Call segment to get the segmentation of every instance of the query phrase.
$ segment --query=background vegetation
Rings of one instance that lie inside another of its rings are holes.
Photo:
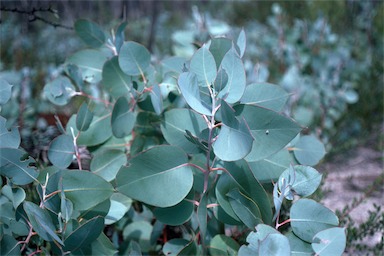
[[[280,2],[248,1],[101,1],[94,2],[86,1],[21,1],[1,2],[1,77],[14,84],[13,101],[1,108],[1,113],[8,121],[8,126],[18,125],[22,138],[22,145],[33,157],[42,159],[41,164],[49,163],[46,154],[50,141],[58,135],[54,114],[58,113],[64,125],[72,114],[76,112],[83,101],[76,99],[64,107],[54,107],[43,95],[43,88],[52,78],[63,72],[63,64],[66,58],[85,46],[73,31],[74,22],[82,17],[96,22],[108,31],[123,21],[127,21],[126,37],[145,45],[158,60],[174,54],[189,58],[195,50],[211,36],[225,34],[235,38],[243,27],[247,35],[247,47],[244,63],[250,82],[272,82],[280,85],[292,95],[285,111],[307,128],[307,134],[314,134],[323,140],[330,157],[362,143],[369,134],[376,131],[383,123],[383,73],[384,7],[382,1],[284,1]],[[370,219],[371,227],[381,221],[377,214]],[[382,138],[373,147],[382,149]]]

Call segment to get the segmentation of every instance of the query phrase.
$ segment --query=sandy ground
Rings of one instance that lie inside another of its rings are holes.
[[[378,177],[384,173],[383,164],[384,155],[383,151],[377,150],[378,140],[377,136],[368,141],[365,145],[357,147],[334,158],[330,161],[319,166],[317,169],[322,172],[327,174],[323,189],[325,194],[322,201],[324,205],[333,210],[342,210],[347,204],[351,204],[354,198],[360,198],[364,196],[364,192]],[[359,206],[351,211],[350,215],[357,225],[367,220],[369,210],[373,210],[373,204],[381,205],[384,212],[384,185],[382,181],[378,190],[374,190]],[[373,236],[366,239],[364,243],[368,245],[373,245],[381,241],[384,232],[383,230],[378,232]],[[349,253],[348,255],[357,255]]]

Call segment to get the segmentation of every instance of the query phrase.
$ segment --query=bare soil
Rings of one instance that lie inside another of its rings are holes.
[[[334,211],[343,209],[346,205],[350,205],[354,199],[364,198],[363,202],[351,211],[350,215],[357,225],[366,221],[369,215],[369,210],[374,211],[374,204],[382,206],[382,211],[384,211],[384,190],[383,177],[384,173],[383,164],[384,156],[380,139],[383,133],[383,129],[379,129],[379,134],[372,135],[364,144],[349,150],[348,151],[336,156],[331,160],[319,166],[317,169],[326,175],[324,186],[322,188],[325,193],[322,202],[326,206]],[[384,233],[384,229],[362,241],[369,246],[379,243]],[[381,182],[376,189],[367,195],[364,193],[368,190],[375,180],[380,179],[381,176]],[[356,253],[350,254],[349,255],[356,255]]]

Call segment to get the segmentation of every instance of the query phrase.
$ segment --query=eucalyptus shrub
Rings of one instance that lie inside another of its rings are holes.
[[[49,144],[48,157],[52,165],[41,167],[20,148],[20,136],[16,127],[8,129],[5,118],[0,117],[0,173],[2,177],[1,202],[1,255],[36,253],[85,255],[98,254],[110,255],[119,254],[137,255],[161,252],[166,255],[289,255],[293,254],[342,255],[346,242],[345,228],[339,227],[339,220],[331,210],[308,198],[320,184],[322,175],[310,165],[317,165],[325,153],[323,144],[313,136],[301,134],[302,127],[281,112],[289,96],[280,86],[266,83],[248,83],[242,59],[247,44],[244,30],[234,39],[219,37],[212,38],[197,50],[189,60],[175,55],[156,62],[144,45],[124,39],[125,22],[108,36],[96,23],[80,19],[75,25],[75,31],[88,47],[69,57],[64,64],[64,72],[45,85],[44,96],[56,106],[65,106],[75,97],[83,97],[84,101],[65,127],[59,126],[62,133]],[[0,104],[5,104],[11,97],[12,85],[1,79]],[[84,169],[82,162],[83,154],[87,149],[92,155],[89,170]]]

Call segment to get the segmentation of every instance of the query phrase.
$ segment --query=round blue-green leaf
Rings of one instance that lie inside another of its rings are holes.
[[[106,225],[110,225],[118,221],[127,213],[130,208],[133,200],[120,193],[114,193],[110,198],[111,203],[109,211],[106,217],[105,218],[105,223]]]
[[[132,77],[129,76],[122,71],[119,65],[117,56],[114,56],[104,64],[102,71],[102,85],[112,97],[117,98],[121,96],[126,96],[130,93],[132,86]]]
[[[233,256],[237,255],[237,251],[238,251],[240,247],[238,243],[230,237],[221,234],[217,234],[219,235],[214,236],[210,242],[209,247],[209,249],[210,255],[214,256],[218,256],[225,255]]]
[[[181,225],[188,221],[191,217],[193,213],[194,208],[194,204],[193,203],[184,199],[179,203],[173,206],[164,208],[155,208],[152,213],[156,216],[157,220],[158,220],[165,224],[174,226]],[[192,189],[188,195],[187,195],[186,199],[193,201],[194,197],[194,193]]]
[[[105,43],[106,38],[104,33],[96,23],[84,19],[80,19],[75,22],[74,27],[75,31],[84,43],[93,48],[97,48],[101,46]]]
[[[142,45],[135,42],[130,41],[123,43],[121,48],[118,59],[121,70],[125,73],[132,76],[143,74],[145,70],[149,67],[150,61],[150,54],[148,50]]]
[[[131,133],[136,121],[136,114],[132,111],[126,98],[124,97],[120,97],[116,102],[113,108],[111,120],[112,126],[112,131],[115,137],[120,138],[124,137],[130,134],[132,134]]]
[[[82,211],[87,210],[99,204],[109,198],[113,194],[114,190],[111,184],[99,176],[90,172],[86,171],[68,171],[63,174],[62,179],[62,184],[64,192],[66,197],[73,202],[74,210]]]
[[[75,251],[87,246],[97,239],[103,230],[104,226],[104,217],[98,216],[87,221],[72,232],[68,236],[64,241],[65,245],[64,250],[67,251]]]
[[[294,203],[290,210],[291,227],[296,236],[303,240],[311,243],[315,235],[319,232],[326,229],[338,226],[339,222],[337,216],[329,209],[313,200],[307,199],[301,199]]]
[[[7,120],[4,117],[0,116],[0,147],[2,147],[7,148],[5,147],[12,148],[18,148],[21,142],[20,134],[17,128],[18,127],[12,127],[11,131],[8,130],[6,124]]]
[[[259,246],[259,255],[281,256],[291,256],[291,251],[289,241],[284,235],[280,234],[271,234],[267,236],[265,240],[261,241],[260,245]]]
[[[245,104],[249,104],[258,105],[258,106],[268,108],[277,112],[281,112],[289,96],[289,94],[281,87],[273,84],[265,83],[253,83],[246,86],[245,92],[241,99],[241,103]]]
[[[107,181],[111,181],[115,178],[117,173],[121,167],[126,164],[127,158],[124,152],[120,150],[114,149],[108,149],[97,152],[91,160],[90,168],[91,172],[95,173],[103,178]]]
[[[230,50],[232,46],[232,42],[230,39],[222,37],[217,37],[219,38],[213,38],[211,41],[211,43],[209,49],[212,54],[214,57],[217,68],[219,68],[220,65],[226,53]]]
[[[68,58],[66,62],[68,64],[72,64],[76,65],[80,69],[82,76],[83,80],[89,83],[97,83],[101,81],[102,75],[102,69],[104,64],[107,60],[107,56],[102,52],[98,50],[89,49],[85,49],[75,53],[75,54]]]
[[[116,176],[117,190],[131,198],[138,200],[150,205],[161,207],[168,207],[176,205],[186,197],[193,185],[193,176],[191,168],[187,165],[188,159],[186,154],[180,148],[172,146],[157,146],[145,151],[129,161],[128,167],[122,167]]]
[[[279,186],[280,190],[282,189],[280,186],[282,183],[282,178],[289,182],[289,188],[295,192],[298,196],[306,197],[312,194],[316,191],[319,186],[321,182],[322,176],[317,170],[309,166],[303,166],[294,166],[293,168],[289,168],[284,171],[280,177],[278,182]]]
[[[51,163],[57,167],[62,169],[66,169],[71,163],[75,154],[75,149],[72,137],[68,135],[61,135],[57,137],[51,142],[48,152],[48,158],[51,162]]]
[[[86,131],[89,127],[91,123],[93,118],[93,114],[91,110],[89,108],[86,102],[83,102],[78,111],[76,119],[76,126],[79,131]]]
[[[2,195],[3,195],[9,199],[12,203],[15,210],[25,199],[26,197],[26,194],[24,190],[20,187],[12,187],[8,185],[4,185],[1,190]]]
[[[221,68],[227,73],[228,77],[228,81],[226,85],[223,90],[218,93],[219,98],[225,99],[229,103],[235,103],[240,100],[244,93],[246,85],[246,81],[245,70],[242,61],[234,48],[231,48],[225,55],[221,63]]]
[[[12,236],[5,234],[2,237],[1,241],[0,239],[0,255],[8,256],[9,255],[13,255],[11,256],[17,255],[21,255],[20,252],[20,243]]]
[[[161,130],[165,139],[169,144],[180,147],[188,153],[195,153],[199,152],[199,151],[195,144],[190,141],[186,138],[186,131],[189,131],[194,137],[198,137],[203,130],[207,128],[207,125],[202,116],[193,111],[186,109],[173,109],[165,112],[163,122],[161,125]]]
[[[26,157],[26,152],[22,150],[14,148],[0,148],[0,174],[6,176],[16,185],[25,185],[34,181],[36,181],[39,174],[39,172],[36,168],[32,166],[35,162],[33,158],[29,157],[30,156]]]
[[[200,88],[197,81],[197,77],[194,73],[190,72],[184,72],[179,76],[178,80],[178,84],[181,92],[185,100],[191,108],[201,114],[211,116],[212,114],[211,106],[207,104],[203,101],[201,99],[200,92]]]
[[[189,241],[185,239],[177,238],[169,240],[165,243],[162,249],[163,254],[169,256],[173,256],[180,255],[179,253],[183,248],[189,244]]]
[[[306,136],[301,136],[300,138],[294,146],[294,154],[299,163],[303,165],[316,165],[324,156],[326,152],[323,143],[316,138],[315,136],[311,135],[304,135]]]
[[[288,239],[290,244],[291,251],[291,255],[294,256],[311,256],[313,255],[313,251],[311,247],[311,244],[304,241],[299,238],[291,231],[287,232],[289,233],[285,233],[285,235]]]
[[[89,127],[85,132],[81,132],[77,140],[77,144],[80,145],[91,146],[95,146],[101,144],[105,142],[112,136],[111,119],[111,114],[107,114],[103,116],[94,116],[94,117]],[[73,129],[75,136],[78,131],[76,127],[76,115],[73,115],[70,119],[67,124],[66,130],[67,134],[72,135],[71,129]]]
[[[13,85],[10,84],[5,80],[1,78],[0,79],[0,105],[2,105],[4,104],[11,98],[12,90]]]
[[[213,56],[206,45],[203,45],[192,57],[190,63],[190,72],[192,72],[196,74],[199,85],[208,87],[212,85],[216,77],[217,73],[216,65],[215,60]]]
[[[37,232],[40,237],[47,241],[56,241],[62,245],[64,245],[64,244],[60,238],[59,238],[55,232],[56,228],[52,221],[52,220],[48,212],[48,210],[40,208],[40,207],[35,204],[31,202],[25,201],[23,206],[26,214],[27,214],[29,221],[32,225],[33,229]]]
[[[172,56],[161,61],[161,62],[163,69],[163,73],[165,74],[168,72],[172,72],[178,74],[183,72],[183,69],[186,62],[187,62],[186,58],[177,56]]]
[[[153,227],[149,222],[145,221],[136,221],[129,224],[124,228],[123,233],[124,240],[129,241],[133,240],[138,241],[141,248],[143,252],[148,252],[150,248],[151,245],[150,240]]]
[[[76,91],[70,80],[66,77],[60,76],[59,77],[50,82],[45,85],[44,89],[44,93],[46,97],[47,97],[49,101],[56,105],[63,106],[67,104],[68,104],[72,97],[76,95]]]
[[[237,115],[245,119],[251,132],[252,136],[254,139],[251,152],[247,155],[246,160],[252,162],[266,158],[277,152],[283,148],[301,131],[301,127],[291,119],[280,114],[272,110],[253,105],[238,105],[234,107]]]
[[[346,245],[346,237],[345,228],[335,227],[321,231],[315,235],[314,239],[313,237],[312,247],[316,254],[320,256],[343,255]]]

